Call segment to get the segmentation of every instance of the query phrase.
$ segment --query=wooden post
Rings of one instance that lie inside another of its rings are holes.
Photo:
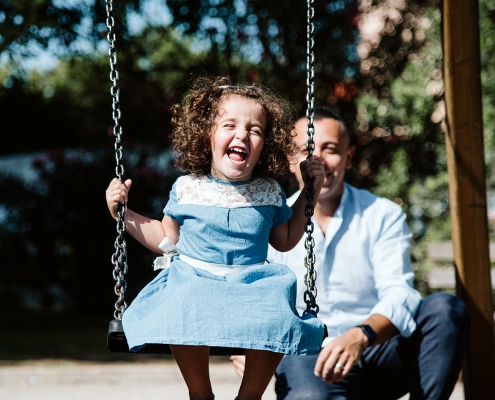
[[[466,303],[471,319],[463,376],[465,388],[465,399],[470,400],[495,399],[495,354],[494,321],[490,269],[483,135],[481,95],[480,66],[479,15],[477,0],[443,0],[444,75],[447,127],[446,139],[449,180],[450,209],[452,224],[452,237],[457,278],[457,293]]]

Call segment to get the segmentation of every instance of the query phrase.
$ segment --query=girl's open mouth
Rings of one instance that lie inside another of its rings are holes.
[[[235,147],[227,149],[227,154],[229,158],[233,161],[240,162],[244,161],[247,157],[247,152],[240,148]]]

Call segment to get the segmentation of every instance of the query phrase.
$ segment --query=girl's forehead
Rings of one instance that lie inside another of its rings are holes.
[[[264,108],[262,104],[258,101],[254,99],[240,95],[234,94],[230,94],[221,97],[218,108],[223,109],[228,111],[232,111],[238,109],[242,109],[247,106],[254,109],[258,108],[260,112],[264,112]]]

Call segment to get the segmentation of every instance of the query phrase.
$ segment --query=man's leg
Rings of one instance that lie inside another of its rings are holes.
[[[316,377],[313,372],[317,356],[285,356],[276,372],[276,381],[275,388],[278,400],[297,400],[301,399],[322,400],[340,400],[353,399],[358,400],[369,399],[390,400],[399,398],[404,394],[408,392],[411,362],[404,362],[396,350],[397,337],[386,343],[367,350],[366,353],[370,353],[368,359],[361,367],[356,365],[342,382],[332,384],[324,383],[320,377]]]
[[[410,400],[436,400],[449,399],[459,375],[465,346],[469,321],[465,305],[458,297],[445,293],[436,293],[425,298],[422,302],[415,317],[417,328],[414,334],[410,337],[406,338],[398,336],[381,345],[367,349],[363,354],[363,368],[360,386],[369,390],[368,394],[369,398],[396,399],[410,391]],[[361,393],[349,398],[359,398],[366,394],[358,388]],[[351,390],[356,390],[355,384]]]
[[[416,319],[418,325],[417,334],[415,334],[415,350],[417,354],[417,360],[413,367],[411,385],[411,399],[449,399],[459,375],[464,354],[469,323],[468,313],[462,300],[455,296],[445,293],[437,293],[424,299],[417,314]]]
[[[277,369],[275,374],[276,378],[275,389],[277,396],[277,400],[325,400],[329,399],[329,385],[321,380],[321,378],[314,375],[314,367],[316,362],[317,356],[285,356],[282,360]]]

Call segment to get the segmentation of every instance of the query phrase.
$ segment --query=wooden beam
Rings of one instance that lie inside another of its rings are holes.
[[[495,399],[495,347],[488,235],[481,95],[480,67],[479,14],[477,0],[443,0],[444,81],[447,119],[446,143],[449,179],[449,189],[454,257],[458,280],[457,285],[458,294],[466,302],[470,315],[471,323],[463,374],[466,400]]]

